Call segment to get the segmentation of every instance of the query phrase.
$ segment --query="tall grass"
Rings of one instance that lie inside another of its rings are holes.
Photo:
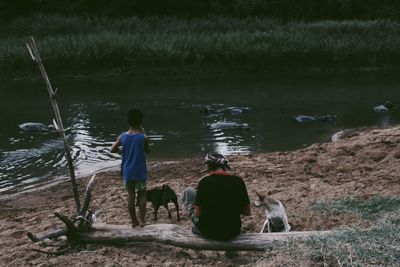
[[[30,62],[24,44],[30,34],[35,36],[41,53],[47,67],[53,74],[62,75],[96,74],[100,73],[111,74],[181,73],[247,71],[286,70],[298,69],[367,68],[399,67],[400,51],[400,23],[383,20],[375,21],[325,21],[305,23],[282,23],[272,19],[252,17],[246,18],[209,17],[193,19],[148,17],[144,18],[96,18],[52,16],[35,16],[14,20],[0,30],[0,77],[30,76],[35,71]]]

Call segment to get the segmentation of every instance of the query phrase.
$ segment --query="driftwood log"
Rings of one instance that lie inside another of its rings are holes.
[[[312,231],[296,232],[268,233],[246,233],[242,234],[236,238],[228,241],[217,241],[208,239],[204,239],[192,234],[190,230],[178,225],[168,224],[160,224],[148,225],[142,228],[133,228],[129,225],[114,225],[98,223],[93,225],[89,231],[77,231],[72,235],[74,240],[83,243],[93,243],[110,244],[127,245],[139,242],[153,242],[175,246],[184,248],[221,251],[227,250],[242,251],[261,251],[272,248],[283,242],[296,239],[302,240],[315,236],[323,236],[331,233],[331,231],[322,231],[316,232]],[[49,233],[37,236],[35,241],[43,240],[42,238],[50,235]],[[59,234],[66,234],[67,231],[63,232],[63,230],[57,230]],[[53,236],[57,233],[55,230]]]
[[[134,229],[127,225],[94,224],[91,232],[86,232],[78,233],[77,237],[82,241],[88,243],[128,244],[135,242],[154,242],[176,246],[185,248],[205,250],[224,250],[247,251],[252,251],[263,250],[274,247],[283,241],[287,241],[290,239],[302,239],[311,237],[313,235],[326,235],[330,231],[322,232],[297,232],[275,233],[248,233],[242,234],[236,238],[228,241],[217,241],[198,237],[185,228],[181,226],[170,224],[156,224]]]

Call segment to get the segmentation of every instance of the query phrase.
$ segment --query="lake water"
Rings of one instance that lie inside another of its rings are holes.
[[[141,108],[145,115],[144,126],[150,137],[152,150],[149,159],[175,159],[204,155],[208,152],[218,152],[226,155],[298,149],[316,142],[327,142],[334,132],[346,128],[377,125],[384,126],[399,124],[400,107],[384,116],[373,113],[373,107],[387,100],[400,105],[400,76],[396,72],[317,73],[277,73],[244,75],[240,74],[208,77],[162,78],[133,78],[129,77],[93,79],[53,79],[53,86],[59,88],[59,104],[74,158],[77,174],[82,175],[103,167],[119,164],[119,156],[109,153],[109,148],[120,133],[126,130],[125,115],[129,108],[136,106]],[[41,80],[29,80],[0,82],[0,193],[4,194],[35,186],[42,182],[68,175],[62,142],[56,132],[24,132],[17,125],[26,122],[38,122],[50,125],[53,117],[46,89]],[[295,121],[292,117],[299,114],[308,115],[337,115],[336,123],[315,122],[302,124]],[[212,129],[211,124],[223,120],[248,125],[247,129]],[[228,107],[237,107],[244,111],[239,114],[229,112]],[[206,106],[211,112],[204,112]]]

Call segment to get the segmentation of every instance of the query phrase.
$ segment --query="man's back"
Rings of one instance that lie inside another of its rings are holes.
[[[195,205],[200,207],[201,211],[198,222],[196,224],[201,233],[210,238],[220,240],[228,240],[240,234],[241,224],[241,220],[240,215],[250,202],[244,182],[240,177],[228,175],[225,173],[215,173],[203,178],[199,183],[197,193],[196,201]]]

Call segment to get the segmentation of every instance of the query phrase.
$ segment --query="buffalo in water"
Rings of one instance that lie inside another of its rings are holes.
[[[299,115],[298,115],[293,117],[297,122],[301,123],[305,123],[317,121],[325,122],[330,123],[334,123],[336,119],[336,115],[331,115],[317,116]]]
[[[229,121],[217,121],[219,122],[212,123],[210,126],[210,128],[214,130],[221,129],[248,129],[249,127],[247,123],[241,123]]]
[[[208,115],[239,115],[246,112],[250,110],[250,108],[248,107],[238,107],[232,106],[226,107],[222,104],[203,105],[199,104],[195,104],[191,106],[191,107],[198,110],[202,113]]]
[[[386,102],[380,105],[373,108],[374,112],[379,113],[387,113],[393,109],[394,107],[393,103],[389,101],[386,101]]]
[[[54,130],[54,126],[50,125],[46,126],[46,125],[42,123],[32,122],[27,122],[19,125],[19,127],[22,131],[27,132],[46,132]]]
[[[235,115],[239,115],[243,113],[244,112],[248,111],[251,108],[245,107],[241,107],[243,108],[237,107],[227,107],[227,108],[219,110],[218,109],[218,113],[228,114]]]

